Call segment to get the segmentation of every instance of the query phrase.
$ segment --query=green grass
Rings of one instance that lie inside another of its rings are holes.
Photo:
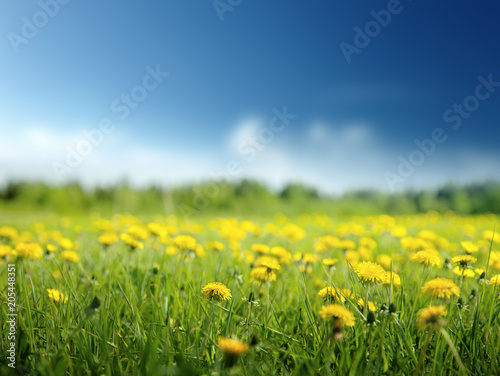
[[[463,280],[460,297],[440,300],[423,295],[418,289],[424,282],[436,276],[447,277],[460,286],[460,278],[447,268],[430,268],[425,275],[423,266],[408,262],[392,261],[401,278],[401,287],[376,285],[368,288],[369,300],[376,305],[377,311],[368,316],[356,303],[357,298],[343,303],[357,318],[354,327],[343,327],[341,342],[329,339],[332,323],[321,319],[318,313],[324,303],[316,293],[326,285],[350,289],[359,297],[365,297],[367,288],[344,262],[344,252],[338,248],[317,254],[320,258],[337,256],[340,260],[333,271],[319,262],[312,264],[310,272],[302,270],[300,260],[282,266],[274,282],[252,283],[250,278],[251,264],[234,256],[227,241],[202,218],[198,221],[206,227],[202,233],[193,235],[203,246],[207,240],[221,240],[226,248],[220,252],[207,250],[206,258],[194,257],[188,251],[172,257],[165,253],[165,246],[152,235],[146,240],[144,249],[130,250],[122,241],[105,250],[97,241],[97,233],[90,231],[88,219],[77,219],[67,228],[63,228],[56,217],[45,219],[47,229],[60,229],[64,235],[79,243],[77,263],[62,261],[59,251],[36,260],[10,257],[0,265],[0,312],[3,333],[7,333],[7,265],[11,262],[16,264],[17,350],[16,371],[38,375],[310,375],[398,375],[402,374],[463,375],[500,375],[500,331],[498,287],[482,285],[477,277]],[[422,229],[428,229],[456,244],[466,239],[463,224],[472,224],[478,231],[473,240],[481,240],[481,231],[493,229],[494,218],[488,217],[397,217],[397,222],[405,225],[412,236]],[[313,244],[319,235],[335,234],[341,222],[332,222],[320,227],[314,220],[296,219],[306,231],[306,237],[294,243],[278,234],[247,235],[240,243],[243,256],[253,243],[284,246],[291,252],[314,252]],[[372,254],[374,260],[378,254],[400,254],[407,258],[408,252],[402,249],[399,241],[388,233],[375,231],[361,218],[352,220],[364,226],[366,233],[378,242]],[[444,304],[448,311],[443,331],[416,327],[417,311],[431,304]],[[217,339],[222,336],[236,338],[251,345],[248,354],[241,356],[231,368],[217,345]],[[219,303],[203,299],[201,290],[205,283],[220,281],[231,289],[232,299]],[[494,243],[478,252],[476,267],[487,268],[486,281],[499,271],[488,266],[490,252],[497,252]],[[7,365],[7,340],[0,341],[0,375],[7,375],[11,370]],[[51,301],[45,289],[58,289],[68,296],[67,303]],[[447,258],[462,252],[440,249],[441,256]],[[83,231],[77,234],[72,231],[72,224],[83,223]],[[350,233],[342,237],[359,243],[359,236]],[[20,230],[31,229],[27,224],[16,224]],[[255,300],[250,303],[248,299],[251,294]]]

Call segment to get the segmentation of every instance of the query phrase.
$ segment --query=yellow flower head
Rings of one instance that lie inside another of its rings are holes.
[[[66,250],[70,250],[74,248],[74,244],[73,243],[70,239],[66,238],[60,238],[58,241],[58,242],[61,247],[62,248]]]
[[[50,299],[57,302],[61,301],[61,302],[65,303],[68,301],[68,297],[63,294],[63,293],[56,289],[47,289],[48,295]]]
[[[390,269],[392,260],[390,256],[386,254],[380,254],[382,255],[378,255],[376,259],[376,262],[386,269]]]
[[[401,282],[400,277],[398,274],[394,273],[392,273],[392,282],[393,286],[399,287],[401,286]],[[388,271],[386,273],[385,271],[384,279],[382,283],[385,285],[390,285],[391,283],[391,273],[392,272]]]
[[[494,241],[492,242],[496,243],[500,242],[500,233],[490,230],[486,230],[488,231],[484,231],[482,235],[483,235],[483,239],[487,240],[489,242]]]
[[[20,256],[28,257],[31,260],[38,259],[42,257],[43,251],[42,247],[38,244],[33,242],[22,242],[24,243],[19,243],[16,247],[16,253]]]
[[[478,252],[479,246],[471,241],[462,241],[461,244],[466,253],[468,253],[469,254]]]
[[[434,327],[442,325],[443,321],[441,317],[446,315],[448,310],[443,306],[430,306],[419,311],[417,325],[422,328],[424,328],[427,326]]]
[[[252,244],[251,249],[253,252],[261,254],[265,254],[269,253],[270,249],[271,248],[267,245],[263,244],[256,243],[258,244]]]
[[[218,341],[219,347],[224,354],[235,357],[243,355],[248,353],[249,349],[248,345],[240,341],[233,339],[220,337]]]
[[[290,264],[291,259],[292,257],[290,252],[288,251],[283,247],[279,246],[276,246],[270,249],[270,253],[275,256],[278,257],[280,264]]]
[[[219,302],[223,301],[228,300],[232,297],[230,289],[222,283],[218,282],[209,283],[202,288],[202,296],[207,299]]]
[[[422,291],[424,294],[439,298],[449,298],[453,295],[458,296],[460,295],[460,289],[456,286],[454,282],[446,278],[440,278],[438,277],[426,282],[422,288]]]
[[[8,245],[0,245],[0,257],[4,257],[9,255],[10,254],[12,250],[10,246]]]
[[[252,280],[261,282],[270,281],[275,281],[277,277],[275,273],[270,269],[264,266],[260,266],[262,267],[257,267],[252,270],[251,272],[251,276]]]
[[[181,250],[195,250],[196,248],[197,243],[195,238],[189,235],[179,235],[174,238],[172,243],[173,245]]]
[[[411,254],[409,258],[411,262],[421,263],[428,266],[434,266],[441,267],[443,263],[443,259],[435,249],[424,249],[426,250],[419,251]]]
[[[116,233],[112,232],[105,232],[98,237],[98,242],[106,246],[109,246],[117,242],[118,240],[118,236]]]
[[[128,233],[123,233],[120,235],[120,239],[126,243],[127,245],[133,249],[139,248],[140,249],[144,248],[144,244]]]
[[[477,260],[476,258],[470,255],[459,255],[452,258],[451,261],[452,264],[458,264],[459,267],[463,269],[467,268],[468,264],[472,264],[476,262]]]
[[[18,231],[14,227],[8,226],[1,226],[0,229],[0,238],[6,238],[10,240],[13,240],[18,237]]]
[[[345,295],[339,290],[334,287],[330,286],[329,286],[322,289],[318,292],[318,294],[325,302],[329,301],[333,302],[334,301],[338,301],[345,302]],[[350,290],[346,290],[349,291],[349,296],[346,297],[350,297]]]
[[[326,258],[322,260],[322,263],[327,266],[332,266],[338,262],[339,260],[336,258]]]
[[[301,240],[305,235],[305,231],[301,228],[298,226],[294,224],[287,224],[282,230],[282,234],[286,237],[291,241],[295,242]]]
[[[276,270],[280,270],[280,265],[277,259],[271,256],[262,256],[257,258],[256,263],[257,266],[266,267],[269,269]]]
[[[475,276],[475,272],[473,270],[469,269],[465,269],[458,266],[456,266],[456,267],[452,269],[452,272],[457,275],[467,277],[473,277]]]
[[[354,268],[354,270],[361,279],[366,282],[377,283],[383,283],[385,276],[385,271],[381,265],[368,261],[357,264]]]
[[[338,320],[342,323],[347,326],[354,326],[355,318],[353,314],[346,308],[341,305],[337,304],[330,304],[332,305],[323,306],[319,313],[322,319],[327,320]]]
[[[497,285],[495,286],[500,286],[500,274],[498,274],[496,275],[492,277],[491,277],[490,281],[490,285],[494,286]]]
[[[206,248],[210,250],[221,251],[224,249],[224,244],[218,241],[208,241],[206,244]]]
[[[364,308],[365,306],[365,302],[363,298],[359,298],[361,299],[358,299],[357,304],[360,308]],[[373,311],[372,312],[376,311],[376,307],[375,306],[372,302],[368,301],[368,307],[369,311]]]
[[[79,258],[78,254],[74,251],[68,250],[64,251],[63,251],[61,255],[64,260],[74,262],[78,262]]]

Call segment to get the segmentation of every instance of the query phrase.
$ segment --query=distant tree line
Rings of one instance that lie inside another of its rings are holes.
[[[452,210],[460,214],[500,213],[500,182],[492,181],[466,185],[449,184],[437,189],[413,190],[392,194],[371,189],[350,191],[336,198],[319,194],[316,189],[301,184],[291,183],[278,192],[274,192],[259,182],[248,180],[243,180],[236,183],[213,184],[209,183],[168,188],[153,185],[145,188],[134,188],[125,182],[113,186],[84,189],[81,184],[75,182],[62,185],[52,185],[41,182],[10,182],[0,189],[0,210],[11,210],[56,211],[62,213],[86,213],[97,211],[106,214],[120,212],[173,214],[191,216],[216,213],[222,215],[267,215],[280,212],[290,215],[304,213],[323,213],[333,215],[341,215],[396,214],[424,212],[434,210],[441,212]]]

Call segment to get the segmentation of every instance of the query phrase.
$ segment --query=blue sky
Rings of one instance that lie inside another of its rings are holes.
[[[451,181],[462,183],[500,177],[499,126],[500,68],[498,4],[490,0],[479,5],[463,1],[279,1],[120,1],[44,0],[37,2],[3,1],[0,6],[0,97],[1,103],[0,180],[13,179],[40,179],[56,182],[78,179],[87,184],[110,183],[125,177],[137,184],[160,183],[168,186],[226,175],[228,162],[235,161],[239,168],[229,176],[233,179],[258,178],[276,189],[289,181],[301,181],[327,192],[340,192],[347,189],[373,187],[386,190],[436,186]],[[437,127],[442,129],[447,141],[435,144],[428,156],[418,149],[414,141],[430,138]],[[111,120],[113,128],[88,149],[86,134],[98,128],[104,118]],[[269,127],[276,112],[285,110],[295,116],[277,132]],[[415,162],[409,173],[401,174],[401,158]],[[82,151],[69,166],[67,157],[80,147]],[[357,51],[346,58],[340,43]],[[473,110],[459,116],[455,103]],[[453,130],[456,119],[458,113],[461,124]],[[150,71],[156,71],[156,82]],[[447,120],[442,118],[449,108]]]

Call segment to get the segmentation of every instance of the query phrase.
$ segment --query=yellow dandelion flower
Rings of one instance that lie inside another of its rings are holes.
[[[144,240],[148,238],[150,234],[150,232],[147,226],[141,225],[131,225],[126,231],[126,233],[130,234],[133,238]]]
[[[118,236],[116,233],[112,232],[105,232],[98,237],[98,242],[106,246],[109,246],[117,242],[118,240]]]
[[[78,262],[79,258],[78,254],[75,251],[67,250],[61,253],[63,259],[67,261],[74,262]]]
[[[50,253],[56,252],[57,248],[56,246],[52,244],[48,244],[46,247],[47,251],[52,252]]]
[[[443,321],[441,318],[447,314],[447,309],[443,306],[430,306],[423,309],[419,312],[417,322],[417,326],[424,328],[427,326],[434,327],[442,325]]]
[[[254,268],[251,272],[251,277],[253,281],[263,282],[268,281],[275,281],[277,277],[275,273],[270,269],[266,267],[262,266],[263,267],[258,267]]]
[[[460,289],[456,286],[454,282],[446,278],[441,278],[437,277],[425,283],[423,287],[422,286],[422,291],[424,294],[439,298],[449,298],[453,295],[458,296],[460,295]]]
[[[350,263],[352,266],[356,266],[359,262],[360,256],[358,252],[353,250],[349,250],[345,252],[345,257],[346,261]]]
[[[202,296],[206,299],[213,301],[221,302],[232,298],[231,292],[229,288],[222,283],[218,282],[209,283],[202,288]]]
[[[469,263],[472,264],[476,262],[477,260],[476,258],[470,255],[459,255],[452,258],[451,261],[452,264],[458,264],[459,267],[463,269],[467,267]]]
[[[401,282],[400,277],[398,274],[394,273],[392,273],[392,282],[393,286],[399,287],[401,286]],[[382,283],[385,285],[390,285],[391,283],[391,273],[392,272],[388,271],[386,273],[385,271],[384,279]]]
[[[206,257],[206,253],[203,247],[199,244],[197,244],[194,251],[195,251],[196,256],[201,257],[199,258],[204,258]]]
[[[354,268],[354,270],[359,277],[365,282],[378,283],[383,283],[385,275],[385,271],[381,265],[368,261],[357,264]]]
[[[288,224],[287,226],[286,224],[282,230],[282,234],[290,240],[290,241],[295,242],[300,240],[305,237],[306,232],[300,227],[294,224]]]
[[[8,245],[0,245],[0,257],[5,257],[11,254],[12,248]]]
[[[489,242],[494,241],[492,242],[496,243],[500,242],[500,233],[491,230],[487,230],[482,233],[483,237],[483,239],[487,240]]]
[[[243,355],[249,352],[249,346],[243,342],[233,339],[220,337],[218,340],[218,345],[222,352],[227,355],[231,356],[236,357]]]
[[[363,298],[359,298],[361,299],[358,299],[357,304],[360,308],[364,308],[365,307],[365,303]],[[376,311],[376,307],[375,306],[372,302],[368,301],[368,307],[369,311],[373,311],[372,312]]]
[[[377,247],[377,243],[376,242],[373,238],[367,237],[362,237],[359,241],[360,246],[362,246],[370,249],[374,249]]]
[[[325,302],[328,301],[335,301],[335,300],[343,302],[346,300],[341,291],[332,286],[329,286],[322,289],[318,292],[318,294]],[[351,292],[348,289],[349,293]]]
[[[69,250],[74,249],[74,245],[72,241],[70,239],[66,238],[62,238],[58,240],[58,242],[62,249]]]
[[[10,240],[13,240],[18,237],[18,231],[14,227],[8,226],[1,226],[0,229],[0,238],[6,238]]]
[[[404,238],[407,234],[407,229],[403,226],[399,225],[392,227],[391,232],[392,236],[398,238]]]
[[[68,301],[68,297],[63,294],[63,293],[56,289],[47,289],[48,295],[50,299],[57,302],[61,302],[65,303]]]
[[[500,274],[498,274],[496,275],[492,277],[491,277],[490,281],[490,285],[494,286],[497,285],[495,286],[500,286]]]
[[[327,320],[338,320],[342,323],[347,326],[354,326],[355,318],[353,314],[346,308],[341,305],[337,304],[330,304],[332,305],[323,306],[319,313],[322,319]]]
[[[251,250],[256,253],[263,254],[267,254],[270,252],[270,248],[269,246],[264,244],[257,243],[251,245]]]
[[[306,264],[310,264],[314,263],[318,261],[318,256],[314,254],[310,253],[305,253],[304,255],[303,253],[302,259]]]
[[[18,255],[23,257],[27,257],[31,260],[38,259],[42,257],[43,251],[42,247],[38,244],[33,242],[22,242],[24,243],[19,243],[16,247],[15,251]]]
[[[346,240],[341,240],[337,245],[337,247],[343,250],[353,250],[356,248],[356,244],[354,241],[349,239],[344,239]]]
[[[452,269],[452,272],[457,275],[467,277],[475,277],[475,273],[473,270],[469,269],[465,269],[460,267],[461,266],[456,266],[456,267]]]
[[[206,248],[210,250],[221,251],[224,249],[224,244],[218,241],[208,241],[206,244]]]
[[[462,241],[461,244],[466,253],[468,253],[469,254],[478,252],[479,246],[471,241]]]
[[[377,256],[376,261],[379,264],[385,269],[390,269],[392,260],[390,256],[386,254],[382,254]]]
[[[336,258],[326,258],[322,260],[322,263],[327,266],[332,266],[336,264],[339,260]]]
[[[275,258],[271,256],[262,256],[257,258],[256,263],[257,266],[266,267],[269,269],[276,270],[280,270],[281,267],[278,260]]]
[[[138,240],[128,233],[123,233],[120,235],[120,239],[126,243],[130,248],[135,249],[137,248],[142,249],[144,246],[144,244]]]
[[[195,238],[189,235],[178,235],[173,239],[172,243],[173,245],[181,250],[195,250],[196,248],[197,243]]]
[[[436,266],[440,268],[443,264],[443,258],[439,254],[437,250],[433,249],[428,249],[420,251],[414,253],[409,256],[410,261],[424,264],[428,266]]]
[[[163,224],[156,222],[151,222],[147,224],[147,228],[150,232],[159,237],[162,237],[168,235],[168,232],[166,228]]]
[[[165,253],[170,256],[175,256],[177,253],[178,255],[179,249],[176,247],[171,245],[166,247]]]
[[[283,247],[279,246],[275,246],[270,249],[270,253],[275,256],[278,257],[280,264],[290,264],[291,259],[292,257],[290,252],[288,251]]]

